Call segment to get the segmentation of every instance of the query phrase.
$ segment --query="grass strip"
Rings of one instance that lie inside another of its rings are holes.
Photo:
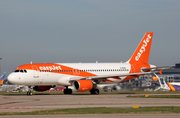
[[[0,115],[49,115],[66,114],[122,114],[120,113],[124,114],[128,113],[137,114],[147,114],[154,113],[152,114],[170,113],[180,113],[180,107],[171,107],[168,106],[164,107],[148,107],[132,108],[107,108],[103,107],[95,108],[80,108],[64,109],[47,110],[38,111],[26,112],[12,112],[0,113]]]

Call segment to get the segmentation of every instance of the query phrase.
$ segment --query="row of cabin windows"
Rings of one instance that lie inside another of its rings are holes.
[[[74,72],[72,71],[77,72],[96,72],[109,71],[129,71],[129,69],[103,69],[99,70],[42,70],[39,72]]]
[[[109,71],[130,71],[128,69],[124,70],[126,69],[123,70],[119,69],[102,69],[100,70],[42,70],[39,72],[73,72],[71,71],[78,72],[85,72],[83,71],[90,72],[96,72]],[[23,69],[19,69],[21,70],[17,70],[13,71],[16,72],[27,73],[27,70]]]

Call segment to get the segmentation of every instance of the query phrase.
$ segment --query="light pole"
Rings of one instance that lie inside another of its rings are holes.
[[[2,58],[0,58],[0,77],[1,75],[1,62]]]

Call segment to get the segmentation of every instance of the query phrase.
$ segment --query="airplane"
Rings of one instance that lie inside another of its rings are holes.
[[[160,88],[161,90],[170,91],[180,91],[180,83],[178,82],[169,82],[168,85],[165,81],[165,80],[164,76],[161,80],[158,76],[159,85],[160,83]]]
[[[114,83],[112,84],[98,84],[97,87],[98,89],[103,90],[107,92],[112,92],[113,90],[117,91],[121,90],[121,87],[119,86]]]
[[[151,74],[156,76],[152,76],[152,79],[155,81],[159,81],[160,87],[159,88],[160,90],[171,91],[180,91],[180,83],[178,82],[169,82],[168,85],[165,81],[165,78],[164,77],[160,77],[163,79],[160,79],[155,73]],[[162,75],[162,73],[163,69],[158,72]]]
[[[168,86],[170,89],[170,91],[180,91],[180,83],[178,82],[170,82],[169,81]]]
[[[2,75],[0,79],[0,85],[2,86],[6,75]]]
[[[68,86],[73,86],[75,90],[73,90],[74,91],[83,92],[88,91],[92,94],[99,94],[99,90],[97,87],[98,84],[109,84],[123,82],[134,78],[138,78],[139,76],[143,75],[154,72],[152,71],[158,68],[157,66],[148,64],[149,57],[152,39],[153,37],[153,32],[147,32],[144,36],[137,48],[130,59],[124,63],[97,63],[99,62],[93,63],[33,63],[22,65],[16,68],[14,72],[11,73],[8,77],[8,81],[11,83],[19,85],[25,85],[29,86],[29,91],[28,89],[27,95],[32,95],[31,89],[35,89],[37,91],[44,91],[48,90],[53,86],[57,85],[66,87],[63,92],[65,93],[63,94],[72,94],[72,90],[71,88],[68,88]],[[158,67],[161,68],[165,68],[163,67]]]

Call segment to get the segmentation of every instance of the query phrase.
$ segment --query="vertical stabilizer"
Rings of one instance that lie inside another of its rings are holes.
[[[128,62],[131,64],[137,63],[141,63],[148,64],[149,57],[151,46],[151,44],[153,36],[153,32],[147,32],[141,41],[134,53]]]
[[[3,84],[5,78],[5,75],[2,75],[0,79],[0,85],[4,85]]]

